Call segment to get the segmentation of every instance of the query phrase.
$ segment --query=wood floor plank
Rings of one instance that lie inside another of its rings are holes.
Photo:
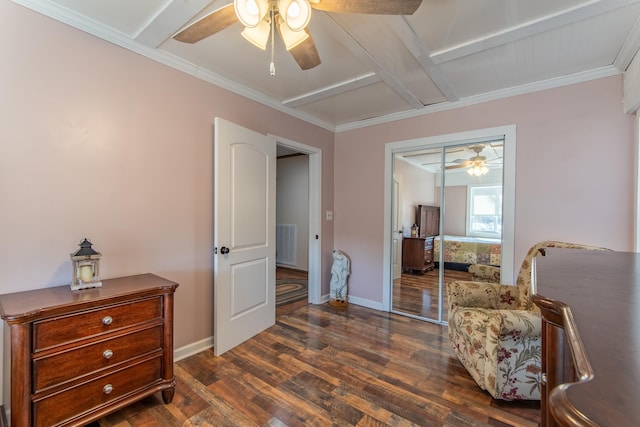
[[[364,414],[361,420],[356,424],[357,426],[366,425],[404,427],[415,426],[415,424],[397,414],[382,407],[369,399],[351,391],[350,387],[342,386],[334,392],[336,398],[343,401],[345,404],[357,409]]]
[[[274,415],[280,420],[288,425],[311,425],[315,424],[320,425],[330,425],[329,419],[330,415],[322,410],[318,407],[301,396],[294,393],[279,384],[275,387],[261,378],[254,376],[251,371],[246,371],[243,364],[234,359],[234,368],[230,372],[234,377],[236,381],[246,387],[254,390],[249,394],[252,402],[264,410]],[[267,380],[272,379],[267,376]]]
[[[208,390],[222,399],[227,403],[243,414],[257,425],[263,425],[269,421],[272,417],[270,413],[257,405],[252,400],[256,395],[250,389],[234,379],[222,379],[208,386]]]
[[[207,408],[190,418],[185,424],[192,425],[202,425],[203,423],[216,426],[247,426],[258,425],[251,422],[251,419],[245,415],[245,413],[237,410],[218,395],[209,392],[206,386],[190,375],[177,364],[175,368],[175,375],[181,377],[186,383],[190,384],[191,389],[197,393],[208,404]],[[138,424],[142,426],[146,424]]]

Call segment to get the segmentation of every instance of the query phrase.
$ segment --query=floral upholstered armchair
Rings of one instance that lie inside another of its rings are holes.
[[[541,366],[541,319],[538,308],[531,302],[531,275],[533,258],[541,254],[541,249],[552,247],[578,249],[605,250],[599,247],[552,241],[543,241],[531,247],[524,259],[518,276],[516,286],[494,283],[470,281],[452,281],[447,284],[449,337],[455,354],[481,388],[488,391],[493,398],[508,400],[540,400]]]

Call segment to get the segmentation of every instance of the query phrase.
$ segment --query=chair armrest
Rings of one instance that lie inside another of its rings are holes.
[[[539,313],[534,311],[520,310],[495,310],[488,319],[489,324],[487,327],[487,336],[488,342],[495,338],[495,342],[500,341],[504,341],[504,339],[539,339],[541,336],[541,317]]]
[[[489,316],[486,330],[484,380],[488,390],[492,396],[506,400],[521,399],[540,400],[542,382],[541,373],[542,341],[541,336],[542,322],[539,313],[523,310],[496,310]]]
[[[468,271],[472,276],[472,280],[475,281],[495,283],[501,283],[500,268],[495,266],[480,264],[473,264],[469,266]]]
[[[448,300],[448,304],[452,307],[456,306],[473,307],[489,309],[504,309],[515,308],[518,290],[516,286],[483,282],[465,281],[450,281],[446,287]]]

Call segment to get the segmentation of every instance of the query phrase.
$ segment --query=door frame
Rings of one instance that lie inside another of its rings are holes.
[[[392,190],[392,215],[391,213],[392,227],[392,276],[391,281],[401,279],[402,273],[402,258],[403,242],[404,236],[402,232],[402,228],[399,224],[401,220],[399,215],[400,207],[400,199],[402,192],[402,184],[398,178],[394,173],[393,180],[393,186],[395,190],[395,195]],[[394,239],[396,240],[395,247],[395,254],[393,251],[394,248],[393,243]]]
[[[307,155],[309,159],[309,211],[308,262],[308,302],[312,304],[322,304],[322,298],[321,292],[322,250],[322,150],[305,144],[272,134],[267,134],[275,139],[277,145],[291,149]]]
[[[384,197],[383,228],[384,232],[383,260],[383,282],[382,309],[388,312],[392,311],[391,305],[392,301],[391,294],[393,290],[392,269],[392,226],[391,222],[393,179],[393,167],[394,155],[398,152],[413,150],[421,148],[432,148],[448,146],[478,139],[486,139],[498,136],[504,136],[503,169],[503,238],[501,272],[501,277],[505,278],[505,282],[514,283],[515,209],[516,147],[516,124],[504,126],[419,138],[385,144]]]

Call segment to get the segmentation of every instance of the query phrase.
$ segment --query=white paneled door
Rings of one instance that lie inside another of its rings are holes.
[[[219,118],[215,118],[214,223],[214,353],[220,355],[257,334],[275,323],[275,227],[276,201],[275,197],[276,145],[275,139],[255,132]]]

